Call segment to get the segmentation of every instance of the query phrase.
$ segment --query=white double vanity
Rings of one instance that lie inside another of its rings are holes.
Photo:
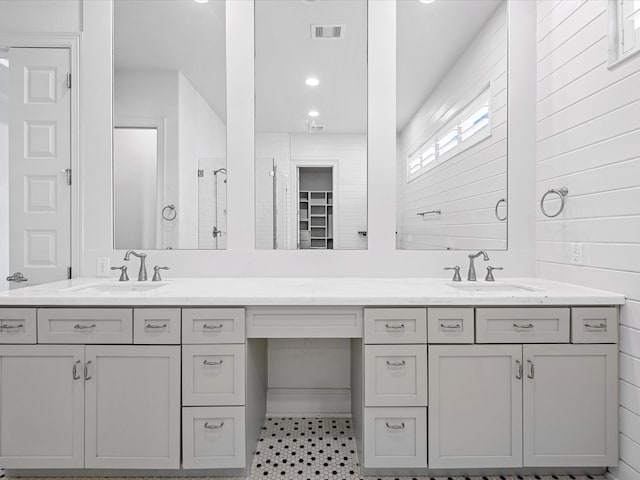
[[[210,279],[200,278],[150,282],[124,282],[77,279],[0,293],[0,465],[12,475],[190,475],[246,475],[263,425],[266,407],[268,338],[350,338],[351,412],[362,473],[507,472],[593,472],[618,463],[617,391],[618,307],[626,300],[620,295],[537,279],[454,284],[438,279]]]

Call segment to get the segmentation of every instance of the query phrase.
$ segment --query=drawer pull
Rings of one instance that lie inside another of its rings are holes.
[[[462,325],[460,324],[448,325],[441,323],[440,326],[443,329],[447,329],[451,330],[456,329],[461,329],[462,327]]]
[[[88,325],[75,324],[73,328],[77,330],[84,330],[91,329],[96,327],[96,326],[95,322],[94,324]]]
[[[206,330],[218,330],[222,328],[224,324],[214,325],[203,324],[203,329]]]
[[[218,366],[223,364],[223,360],[222,359],[218,361],[211,361],[205,360],[203,361],[203,365],[208,366]]]
[[[401,422],[401,424],[390,424],[389,422],[385,422],[385,424],[388,429],[395,430],[401,430],[405,428],[405,426],[404,422]]]
[[[529,366],[529,371],[527,375],[528,378],[533,379],[534,377],[534,365],[532,361],[531,360],[527,360],[527,362]]]
[[[20,329],[24,327],[24,324],[15,325],[11,325],[4,324],[0,325],[0,331]]]
[[[534,325],[530,323],[525,325],[519,324],[514,323],[513,326],[514,328],[519,329],[533,329],[534,327]]]
[[[520,360],[516,360],[517,369],[516,378],[516,379],[520,380],[522,379],[523,371],[523,366],[521,361]]]
[[[153,324],[146,324],[145,327],[147,329],[162,329],[167,328],[168,325],[166,323],[164,324],[159,325]]]
[[[207,422],[205,422],[204,427],[206,429],[212,430],[216,430],[221,428],[224,426],[224,422],[222,420],[219,425],[210,424]]]
[[[388,366],[393,367],[401,367],[406,365],[406,363],[404,360],[397,362],[392,362],[388,360],[387,359],[386,363]]]
[[[595,330],[602,330],[606,331],[607,330],[607,326],[606,323],[601,323],[594,325],[595,324],[586,323],[584,324],[585,328]]]
[[[385,324],[385,328],[393,330],[405,329],[405,325],[403,324],[393,325]]]
[[[79,374],[78,373],[78,366],[80,365],[81,361],[79,360],[75,362],[73,366],[72,371],[73,380],[78,380],[81,378]]]

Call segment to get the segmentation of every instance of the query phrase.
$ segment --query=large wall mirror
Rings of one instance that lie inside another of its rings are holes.
[[[114,0],[114,122],[113,143],[114,249],[226,249],[226,77],[225,0],[203,2],[180,0]]]
[[[255,179],[256,249],[367,249],[367,0],[331,1],[293,0],[257,0],[255,4],[255,74],[256,96]]]
[[[507,248],[507,66],[507,2],[503,0],[404,0],[397,3],[397,249],[431,249],[454,250],[484,249],[503,250]]]

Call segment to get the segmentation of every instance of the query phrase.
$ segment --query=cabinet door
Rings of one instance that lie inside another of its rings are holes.
[[[522,347],[518,345],[458,345],[454,346],[429,346],[429,406],[428,410],[429,468],[490,468],[522,466],[522,380],[521,357]]]
[[[617,441],[617,345],[533,345],[524,347],[524,466],[615,466],[618,460]]]
[[[31,346],[0,346],[0,465],[5,468],[81,468],[84,464],[83,452],[84,444],[84,389],[81,375],[84,352],[84,346],[52,346],[35,345]]]
[[[180,468],[180,346],[86,346],[87,367],[85,420],[86,424],[86,448],[85,460],[87,468],[138,468],[161,469]]]

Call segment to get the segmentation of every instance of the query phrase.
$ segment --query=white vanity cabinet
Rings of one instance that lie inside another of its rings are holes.
[[[72,345],[0,345],[0,465],[4,468],[82,468],[84,464],[84,346]]]
[[[177,469],[180,465],[180,346],[99,346],[86,346],[85,409],[85,468],[122,468]]]

